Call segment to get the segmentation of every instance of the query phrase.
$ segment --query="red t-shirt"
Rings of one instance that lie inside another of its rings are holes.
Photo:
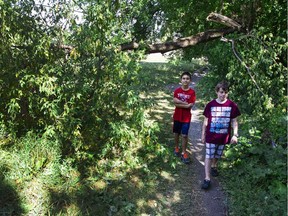
[[[174,98],[176,98],[184,102],[191,103],[195,103],[196,97],[195,91],[191,88],[187,89],[188,90],[183,90],[181,86],[174,91]],[[174,121],[177,121],[185,123],[189,123],[191,120],[191,108],[181,108],[175,107],[175,109],[173,117]]]
[[[207,143],[220,144],[226,144],[230,142],[231,136],[230,138],[231,128],[231,120],[235,118],[241,114],[238,108],[237,104],[236,104],[232,101],[228,99],[224,104],[222,104],[218,103],[215,99],[213,100],[207,104],[204,110],[204,116],[208,118],[208,124],[206,128],[206,136],[205,138]]]

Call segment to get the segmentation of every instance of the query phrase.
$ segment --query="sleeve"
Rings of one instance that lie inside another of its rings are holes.
[[[233,103],[233,107],[232,111],[233,109],[231,117],[233,119],[241,115],[241,113],[237,105],[238,104]]]
[[[196,94],[194,90],[192,88],[191,91],[191,96],[189,102],[190,103],[195,103],[196,99]]]
[[[210,108],[210,103],[206,105],[204,111],[203,110],[203,115],[207,118],[209,118],[210,113],[209,110],[210,109],[209,106]]]
[[[179,98],[177,97],[178,91],[178,90],[177,88],[174,92],[173,97],[175,98]]]

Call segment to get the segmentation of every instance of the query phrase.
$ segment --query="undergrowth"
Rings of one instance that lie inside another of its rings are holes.
[[[136,121],[119,121],[111,122],[109,127],[113,129],[110,133],[114,135],[98,152],[92,148],[84,149],[99,141],[87,137],[83,140],[90,142],[83,145],[77,143],[76,151],[65,154],[65,149],[69,149],[69,143],[64,143],[56,137],[47,136],[35,132],[31,132],[19,139],[8,136],[5,131],[1,134],[0,147],[0,194],[6,194],[0,197],[0,215],[7,215],[139,215],[143,214],[152,215],[171,215],[167,201],[158,189],[160,185],[173,182],[173,174],[179,163],[171,154],[171,144],[174,137],[171,133],[173,106],[171,100],[171,85],[178,83],[180,74],[182,70],[194,71],[204,66],[200,64],[181,64],[177,62],[173,64],[149,63],[141,63],[142,69],[138,76],[141,84],[137,87],[141,93],[140,98],[147,109],[135,113]],[[268,125],[243,113],[240,119],[240,136],[239,144],[229,146],[221,163],[221,181],[228,196],[229,215],[276,215],[287,215],[286,205],[287,201],[286,180],[287,155],[285,129],[286,120],[275,109],[270,115],[271,120]],[[208,94],[213,92],[215,78],[208,74],[208,79],[202,79],[202,87],[198,86],[198,98],[202,98],[201,106],[216,95]],[[265,128],[273,132],[273,140],[270,133],[265,133]],[[99,138],[106,135],[99,134]]]
[[[229,147],[225,154],[226,158],[222,164],[223,174],[223,180],[225,183],[225,188],[229,196],[229,203],[231,215],[259,215],[263,216],[274,215],[286,215],[287,211],[286,204],[287,204],[286,167],[287,151],[280,145],[273,147],[270,143],[264,142],[259,139],[251,138],[249,139],[241,138],[239,144],[229,146]]]
[[[0,196],[0,215],[139,215],[145,213],[150,215],[163,214],[170,215],[169,210],[164,207],[168,204],[159,195],[157,188],[160,182],[171,181],[164,178],[161,173],[169,176],[177,164],[169,149],[172,138],[171,130],[167,125],[171,125],[171,114],[173,110],[171,103],[171,91],[167,86],[178,82],[181,71],[186,69],[191,72],[202,65],[177,63],[171,64],[141,63],[142,69],[138,75],[140,82],[138,88],[143,106],[142,110],[135,111],[130,121],[111,121],[109,127],[111,136],[103,145],[102,149],[93,149],[93,142],[99,141],[86,137],[77,140],[75,144],[62,140],[57,137],[32,131],[19,139],[5,134],[5,130],[1,136],[0,151],[0,193],[6,196]],[[98,134],[100,139],[107,135]]]

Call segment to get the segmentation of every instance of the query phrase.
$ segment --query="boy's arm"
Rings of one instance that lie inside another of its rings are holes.
[[[238,122],[237,118],[233,118],[235,119],[232,119],[233,135],[231,139],[231,143],[235,143],[235,145],[238,141]]]
[[[179,99],[175,97],[173,99],[174,104],[189,104],[186,102],[182,101]]]
[[[202,143],[205,143],[206,130],[208,123],[208,119],[209,118],[205,117],[204,118],[202,129],[202,134],[201,139]]]
[[[189,104],[186,102],[184,102],[179,99],[175,97],[174,96],[173,101],[176,107],[181,108],[190,108],[195,104],[193,103],[189,103]]]

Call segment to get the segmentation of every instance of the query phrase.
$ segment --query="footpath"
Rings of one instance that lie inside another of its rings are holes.
[[[205,145],[201,143],[202,121],[203,117],[202,116],[203,110],[197,108],[197,102],[192,110],[192,119],[189,134],[189,145],[188,150],[190,154],[191,163],[187,165],[183,164],[177,171],[177,180],[172,191],[179,191],[181,194],[181,201],[171,206],[172,215],[177,216],[228,216],[226,196],[222,190],[218,180],[219,177],[212,177],[210,189],[206,191],[200,188],[205,176],[204,173]],[[193,73],[191,87],[195,90],[197,96],[197,82],[205,75],[198,73]],[[179,86],[174,86],[175,88]]]

